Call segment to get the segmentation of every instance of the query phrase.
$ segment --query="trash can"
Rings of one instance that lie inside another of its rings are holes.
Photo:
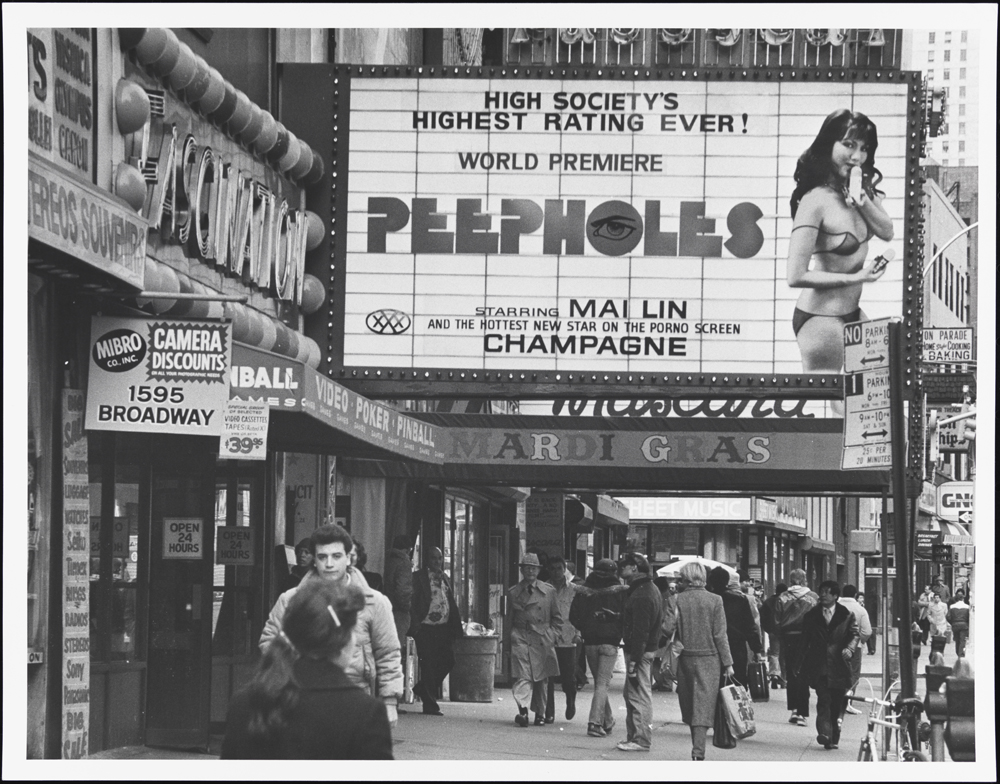
[[[464,636],[454,639],[453,648],[455,662],[449,677],[449,692],[451,701],[466,702],[492,702],[498,637],[469,637]]]

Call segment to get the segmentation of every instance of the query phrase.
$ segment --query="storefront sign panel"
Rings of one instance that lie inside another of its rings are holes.
[[[516,369],[530,371],[726,372],[801,373],[802,361],[791,321],[799,291],[788,287],[786,265],[792,225],[789,209],[796,163],[831,112],[842,107],[865,113],[877,125],[884,206],[896,226],[896,237],[905,236],[908,93],[907,83],[623,79],[497,78],[369,78],[350,78],[349,174],[343,329],[344,365],[413,368]],[[861,304],[870,318],[900,315],[904,264],[899,263],[863,292]],[[873,237],[869,257],[888,247]]]
[[[738,498],[671,497],[617,497],[628,506],[630,521],[651,520],[667,520],[735,522],[749,522],[751,518],[751,501],[750,497]]]
[[[222,428],[222,412],[228,400],[232,346],[230,324],[218,322],[102,317],[92,319],[90,363],[86,425],[89,430],[105,430],[219,436]]]
[[[945,483],[937,487],[937,516],[944,520],[955,522],[959,521],[962,513],[970,513],[974,511],[974,483],[970,481],[955,481]]]
[[[696,471],[712,467],[751,472],[757,470],[840,471],[841,434],[825,432],[814,433],[741,430],[726,431],[635,431],[509,428],[472,428],[452,427],[440,431],[446,463],[505,466],[509,465],[558,466],[569,468],[641,468],[659,467]],[[741,519],[750,520],[748,499],[747,508],[741,511]]]
[[[287,411],[299,410],[303,388],[303,364],[283,357],[234,342],[230,375],[230,400],[263,401],[271,408]]]
[[[923,361],[941,363],[961,363],[973,361],[973,328],[929,328],[923,330]]]
[[[148,225],[144,219],[114,197],[59,170],[48,162],[29,154],[27,204],[29,237],[64,252],[86,264],[135,288],[143,288]]]
[[[90,520],[88,437],[83,427],[84,393],[79,390],[64,390],[62,398],[63,446],[63,527],[64,531],[62,589],[63,626],[61,740],[61,758],[82,758],[88,755],[90,679]]]
[[[528,547],[537,547],[549,554],[554,555],[562,554],[564,539],[564,494],[533,493],[525,502],[526,506],[525,511],[526,541]]]
[[[94,178],[94,157],[97,121],[95,100],[96,92],[96,57],[93,30],[89,28],[32,28],[27,31],[28,87],[28,149],[62,169],[72,172],[91,182]]]
[[[303,395],[301,401],[302,409],[328,425],[368,443],[409,458],[426,462],[441,463],[444,459],[441,428],[412,418],[384,404],[363,397],[306,366]]]

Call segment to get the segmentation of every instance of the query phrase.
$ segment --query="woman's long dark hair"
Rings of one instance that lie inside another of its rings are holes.
[[[288,713],[294,708],[298,700],[300,687],[294,676],[293,667],[298,657],[328,659],[337,655],[350,641],[358,614],[365,605],[365,596],[359,588],[314,578],[303,582],[288,603],[282,623],[283,630],[268,647],[248,688],[249,706],[249,734],[265,742],[272,740],[285,727]]]
[[[867,146],[867,158],[862,167],[865,185],[875,194],[885,195],[875,187],[882,179],[882,174],[875,166],[875,155],[878,145],[877,129],[874,123],[865,115],[841,108],[829,115],[825,120],[815,140],[798,160],[794,176],[797,185],[790,200],[791,214],[794,219],[801,200],[809,191],[828,182],[830,177],[832,149],[835,142],[847,139],[858,139]]]

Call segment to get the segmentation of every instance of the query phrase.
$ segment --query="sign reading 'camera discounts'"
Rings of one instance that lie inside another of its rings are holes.
[[[89,381],[87,399],[86,425],[89,430],[106,430],[219,436],[222,428],[222,413],[228,401],[232,347],[230,326],[226,323],[156,319],[94,317],[92,322]]]
[[[827,115],[844,108],[866,114],[877,127],[883,207],[903,237],[907,151],[907,83],[806,81],[511,78],[410,78],[353,76],[340,88],[350,90],[346,258],[343,275],[343,365],[365,367],[668,372],[801,373],[802,360],[791,320],[800,290],[788,287],[786,266],[792,225],[789,205],[797,159],[815,139]],[[901,313],[903,266],[900,262],[863,290],[860,303],[869,319]],[[887,245],[872,236],[867,252],[871,259]]]

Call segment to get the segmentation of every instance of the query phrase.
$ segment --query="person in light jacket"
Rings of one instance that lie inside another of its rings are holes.
[[[727,638],[725,617],[722,598],[706,590],[706,571],[702,563],[690,562],[681,567],[677,599],[677,636],[683,647],[679,658],[677,691],[683,722],[689,725],[692,739],[692,760],[704,760],[708,727],[713,727],[716,705],[722,675],[734,676],[733,661]]]
[[[930,630],[931,636],[945,636],[947,628],[947,616],[948,606],[942,599],[940,594],[934,592],[928,610],[928,618],[930,622]]]
[[[860,679],[863,653],[863,649],[872,633],[872,628],[869,616],[864,606],[857,601],[857,587],[852,584],[845,584],[841,590],[841,597],[838,601],[853,613],[858,627],[860,643],[854,652],[851,662],[852,680],[849,695],[853,693]],[[860,710],[847,703],[845,709],[846,713],[855,714],[861,714]]]
[[[236,693],[230,701],[220,758],[225,759],[392,759],[392,739],[386,708],[382,702],[350,682],[344,670],[344,660],[350,655],[352,633],[366,605],[365,592],[358,586],[346,582],[315,579],[307,581],[290,596],[283,619],[284,627],[267,648],[250,683]]]
[[[360,572],[350,567],[350,554],[353,542],[349,533],[339,525],[329,524],[316,529],[310,537],[313,555],[312,570],[303,579],[300,585],[281,594],[271,611],[260,638],[259,646],[264,653],[282,630],[285,613],[290,600],[301,587],[311,581],[324,580],[356,586],[364,592],[365,606],[360,613],[354,631],[353,645],[344,667],[345,674],[349,681],[384,701],[391,726],[395,726],[397,719],[397,703],[403,692],[403,677],[400,659],[400,648],[390,603],[386,597],[368,586]]]
[[[556,589],[556,600],[560,610],[561,621],[556,633],[556,651],[560,672],[558,679],[566,698],[565,718],[570,721],[576,714],[575,700],[577,692],[576,671],[577,641],[580,637],[578,630],[574,627],[569,618],[572,603],[578,586],[569,580],[571,575],[566,567],[566,561],[560,556],[555,556],[549,559],[550,578],[548,582]],[[545,718],[546,723],[554,723],[555,713],[555,678],[550,678],[547,687],[547,694]]]
[[[504,629],[509,639],[511,655],[511,675],[513,679],[513,695],[518,708],[515,724],[520,727],[529,727],[528,707],[535,713],[534,726],[545,726],[546,684],[548,678],[559,674],[559,665],[555,647],[557,630],[561,627],[562,619],[554,588],[539,579],[540,563],[537,553],[525,552],[519,564],[523,579],[508,590],[508,606]]]

